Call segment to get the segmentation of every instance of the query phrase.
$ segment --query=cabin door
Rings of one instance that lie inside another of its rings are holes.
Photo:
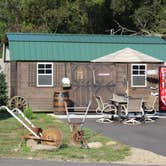
[[[86,63],[72,63],[71,67],[71,71],[72,93],[71,92],[70,97],[73,101],[75,106],[87,106],[89,102],[90,98],[90,96],[92,89],[93,84],[92,75],[92,68],[90,64]]]
[[[93,65],[93,90],[96,95],[101,95],[104,100],[105,101],[112,97],[112,94],[115,90],[116,86],[115,81],[116,83],[116,79],[115,66],[109,63],[97,63]]]
[[[102,96],[104,100],[108,99],[112,97],[112,94],[115,88],[115,80],[116,75],[115,74],[114,65],[112,65],[108,63],[94,63],[96,64],[88,63],[72,63],[71,68],[71,76],[72,88],[72,92],[70,93],[70,97],[73,101],[75,106],[84,106],[88,105],[89,100],[91,96],[91,94],[94,95],[98,95]],[[96,107],[96,103],[94,97],[92,99],[92,104],[91,108],[95,108]]]

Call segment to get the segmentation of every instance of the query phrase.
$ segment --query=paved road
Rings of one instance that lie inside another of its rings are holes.
[[[158,120],[154,123],[148,124],[143,124],[134,126],[130,126],[118,123],[105,124],[97,123],[96,124],[95,120],[89,120],[88,118],[85,124],[85,125],[93,129],[98,132],[102,132],[101,133],[114,139],[114,140],[118,140],[123,143],[136,147],[148,150],[156,153],[162,155],[166,156],[166,119],[156,119]]]
[[[30,160],[14,159],[4,159],[0,158],[0,166],[143,166],[141,165],[128,165],[124,164],[126,165],[118,164],[113,164],[107,163],[109,164],[99,163],[82,163],[74,162],[76,163],[68,162],[56,161],[40,160]]]

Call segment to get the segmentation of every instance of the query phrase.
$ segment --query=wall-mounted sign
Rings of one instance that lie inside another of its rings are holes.
[[[98,76],[110,76],[110,73],[98,73]]]
[[[154,70],[147,70],[147,75],[158,75],[158,69]]]

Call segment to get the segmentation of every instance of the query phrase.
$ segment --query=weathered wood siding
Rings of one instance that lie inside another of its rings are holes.
[[[130,96],[142,98],[146,99],[151,92],[152,90],[150,88],[151,86],[155,86],[154,84],[147,82],[147,87],[143,88],[139,88],[131,87],[131,79],[130,74],[128,78],[129,82],[129,88],[130,86],[129,93]],[[159,72],[159,66],[163,65],[158,63],[158,64],[149,63],[148,65],[147,63],[147,70],[158,70]],[[155,75],[147,75],[147,77],[152,77],[159,78],[159,74]],[[130,73],[131,65],[129,65],[128,70],[129,70],[128,73]]]
[[[84,106],[88,104],[90,97],[90,92],[94,95],[101,95],[105,101],[112,97],[112,93],[118,93],[124,94],[126,89],[124,82],[124,76],[127,75],[129,83],[129,95],[140,97],[146,97],[150,92],[149,85],[144,88],[131,88],[130,81],[131,83],[130,71],[131,67],[130,64],[110,63],[79,63],[75,62],[67,63],[54,63],[54,87],[37,87],[36,84],[37,75],[36,71],[37,67],[36,68],[37,62],[17,62],[17,64],[13,64],[14,70],[11,70],[12,74],[11,83],[11,90],[13,95],[19,95],[25,97],[28,101],[30,106],[35,111],[54,112],[53,101],[53,97],[54,93],[57,89],[61,88],[61,80],[65,75],[70,78],[72,85],[71,89],[69,91],[70,99],[74,102],[75,106]],[[161,64],[147,64],[148,70],[153,69],[157,69]],[[91,107],[93,110],[96,106],[96,103],[93,97],[93,103]]]
[[[10,89],[9,87],[10,91],[10,94],[9,92],[10,96],[11,97],[17,95],[17,87],[18,89],[17,83],[19,78],[17,76],[17,70],[18,72],[17,67],[17,63],[15,62],[11,62],[10,65]]]
[[[54,72],[53,70],[54,76],[54,87],[38,87],[36,86],[37,78],[37,63],[35,62],[27,62],[29,63],[23,62],[18,62],[17,65],[17,94],[26,98],[30,106],[36,111],[53,112],[54,110],[53,103],[53,99],[54,93],[57,88],[61,87],[61,81],[64,76],[64,63],[55,63],[54,66]]]

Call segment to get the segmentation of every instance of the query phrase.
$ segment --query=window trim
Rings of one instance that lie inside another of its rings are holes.
[[[146,75],[147,71],[147,64],[131,64],[131,87],[147,87],[147,82],[146,77],[147,79],[147,73]],[[133,67],[134,65],[141,66],[141,65],[145,66],[145,74],[143,75],[134,75],[133,72]],[[145,76],[145,85],[133,85],[133,76]]]
[[[49,62],[38,62],[37,65],[37,81],[36,79],[37,82],[36,83],[37,87],[53,87],[54,86],[53,83],[53,77],[54,79],[53,74],[54,69],[53,71],[54,68],[53,63]],[[50,74],[39,74],[38,71],[38,65],[40,65],[41,64],[46,64],[44,65],[49,64],[50,65],[51,63],[52,67],[51,70],[52,68],[52,73]],[[51,85],[39,85],[38,75],[39,76],[40,75],[51,75],[52,77],[51,76],[52,81],[51,79]]]

